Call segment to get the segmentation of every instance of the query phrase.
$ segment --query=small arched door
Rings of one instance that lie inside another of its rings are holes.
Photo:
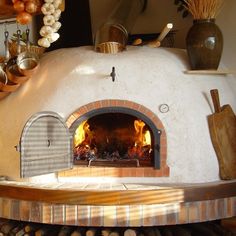
[[[51,173],[58,171],[68,169],[73,167],[72,139],[68,129],[64,121],[57,113],[51,112],[40,112],[32,116],[27,122],[22,132],[19,149],[20,153],[21,165],[21,169],[20,173],[21,177],[29,177]]]

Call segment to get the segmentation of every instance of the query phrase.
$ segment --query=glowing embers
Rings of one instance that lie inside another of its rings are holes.
[[[80,123],[75,132],[74,139],[74,158],[75,164],[85,165],[92,166],[90,165],[103,166],[115,166],[119,167],[134,166],[153,166],[153,149],[152,132],[146,123],[134,116],[122,113],[104,113],[106,114],[97,115]]]

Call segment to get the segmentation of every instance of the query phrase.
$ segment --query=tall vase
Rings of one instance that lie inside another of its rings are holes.
[[[197,20],[194,20],[192,26],[189,30],[186,39],[186,47],[189,59],[190,65],[192,70],[216,70],[219,65],[222,53],[223,47],[223,38],[222,33],[219,27],[215,23],[215,19],[201,19]]]

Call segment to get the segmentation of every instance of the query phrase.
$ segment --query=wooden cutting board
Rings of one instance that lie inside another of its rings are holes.
[[[236,117],[230,105],[225,105],[221,107],[220,102],[218,91],[216,88],[210,91],[214,106],[215,112],[208,117],[208,121],[211,138],[218,160],[219,164],[219,170],[220,178],[224,180],[236,179]]]

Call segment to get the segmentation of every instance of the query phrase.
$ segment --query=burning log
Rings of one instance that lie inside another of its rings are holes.
[[[101,235],[104,236],[109,236],[111,232],[112,231],[108,229],[104,229],[101,231]]]
[[[137,236],[137,234],[136,230],[131,229],[127,229],[126,231],[125,229],[124,236]]]
[[[9,235],[11,230],[17,226],[17,222],[15,221],[8,221],[2,225],[1,228],[1,233],[3,233],[3,235]]]
[[[71,235],[72,236],[82,236],[82,231],[81,233],[80,229],[77,229],[73,231]]]
[[[58,236],[70,236],[72,232],[73,228],[72,228],[68,226],[63,226],[60,230],[58,234]]]
[[[90,229],[86,231],[86,236],[95,236],[96,234],[96,229],[94,228],[92,229]]]

